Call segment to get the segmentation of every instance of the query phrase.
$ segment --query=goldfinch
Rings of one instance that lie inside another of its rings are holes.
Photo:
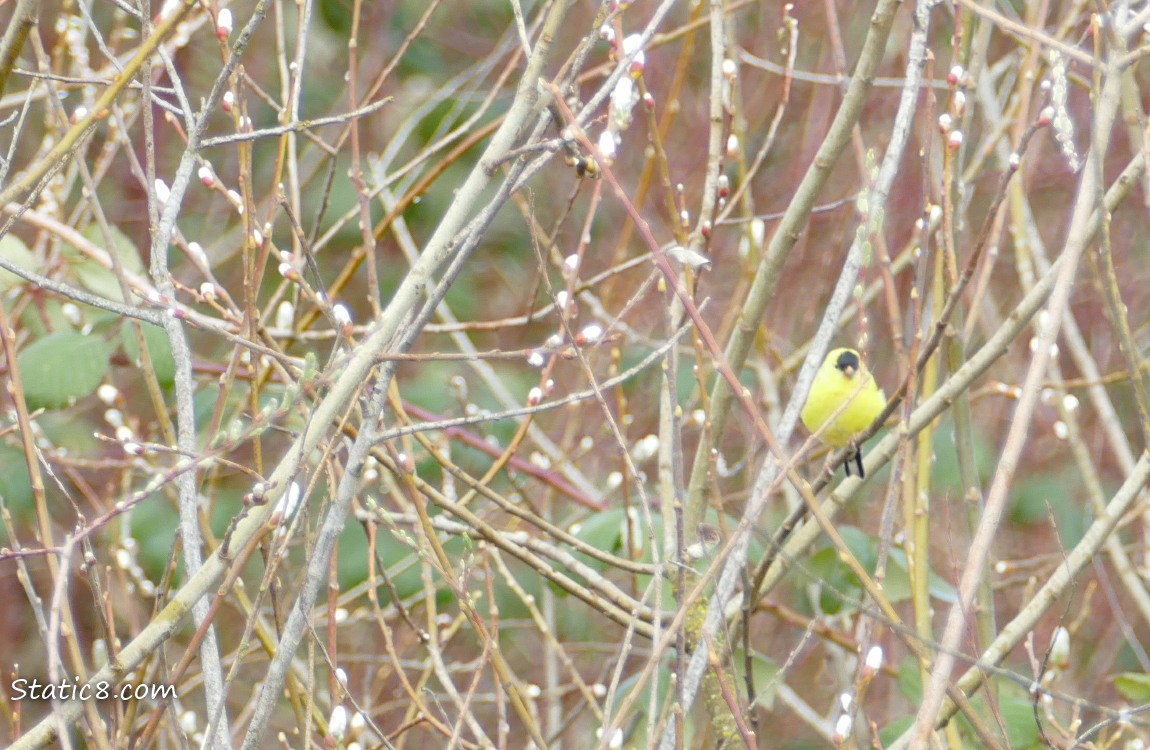
[[[861,479],[865,476],[860,448],[853,444],[853,437],[869,426],[886,406],[885,393],[876,383],[855,349],[839,348],[829,352],[816,374],[800,416],[804,424],[812,433],[817,433],[822,442],[837,448],[851,446],[855,449],[844,465],[845,474],[850,477],[852,460]]]

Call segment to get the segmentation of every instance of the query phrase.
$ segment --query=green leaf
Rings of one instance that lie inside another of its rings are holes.
[[[842,560],[837,550],[832,546],[827,546],[812,555],[807,568],[824,584],[819,601],[826,612],[832,614],[839,612],[845,602],[855,601],[861,591],[861,584]],[[889,552],[883,589],[890,602],[897,603],[910,598],[911,590],[905,551],[893,547]],[[878,549],[877,540],[856,527],[843,525],[839,530],[848,548],[867,572],[873,575],[877,563]],[[930,596],[946,602],[953,602],[956,597],[955,588],[931,570],[927,572]]]
[[[90,291],[111,300],[123,301],[123,295],[117,278],[114,272],[82,253],[73,245],[65,245],[63,249],[70,268],[76,276],[80,284]],[[146,271],[135,246],[129,238],[115,226],[109,226],[109,232],[115,245],[109,249],[102,230],[97,225],[91,225],[80,233],[95,246],[116,254],[124,270],[140,276],[146,276]]]
[[[24,270],[35,271],[39,265],[35,257],[19,237],[9,233],[0,239],[0,258]],[[0,293],[6,292],[13,288],[25,283],[24,279],[6,270],[0,269]]]
[[[158,580],[164,575],[167,564],[172,554],[172,549],[179,524],[179,513],[171,502],[155,497],[134,507],[127,519],[130,524],[132,536],[138,541],[138,561],[152,580]],[[234,504],[232,516],[239,512],[242,503],[237,500]],[[221,504],[218,495],[215,499],[217,507]]]
[[[861,584],[858,579],[842,560],[837,549],[829,545],[812,555],[807,569],[823,584],[820,588],[820,606],[827,614],[836,614],[848,603],[852,603],[858,598],[861,591]],[[844,526],[839,529],[840,535],[848,548],[865,570],[872,571],[877,561],[877,543],[857,527]]]
[[[974,701],[978,714],[986,725],[995,726],[999,720],[1005,729],[1008,740],[1005,746],[1019,749],[1038,747],[1038,730],[1034,719],[1033,700],[1025,690],[1013,684],[1004,684],[999,687],[996,709],[991,711],[984,694]],[[899,691],[912,706],[921,703],[922,685],[920,666],[914,658],[908,656],[899,663],[898,682]],[[912,714],[894,720],[879,733],[883,746],[888,746],[908,729],[913,720]],[[973,732],[965,718],[959,717],[958,721],[964,736],[973,737]],[[974,746],[979,743],[971,742],[968,746]]]
[[[1150,675],[1143,673],[1123,673],[1116,675],[1113,679],[1116,688],[1129,702],[1137,704],[1144,704],[1150,702]]]
[[[649,563],[652,559],[648,531],[644,515],[638,507],[632,506],[629,510],[619,507],[613,507],[601,512],[592,514],[580,524],[575,534],[579,539],[596,548],[613,554],[631,557],[633,552],[638,552],[637,559]],[[662,545],[663,537],[662,518],[656,514],[652,519],[654,527],[654,543]],[[599,571],[605,571],[609,565],[577,553],[581,560]]]
[[[106,454],[107,446],[95,433],[107,430],[107,423],[97,423],[92,420],[93,412],[78,414],[69,411],[46,412],[36,419],[44,435],[56,450],[64,451],[73,458],[86,458],[97,459]]]
[[[646,681],[642,689],[642,699],[637,701],[633,710],[636,716],[646,716],[646,710],[649,705],[648,697],[651,690],[655,690],[658,697],[656,705],[662,705],[671,688],[671,677],[673,664],[671,656],[667,656],[662,659],[662,666],[656,669],[654,678]],[[640,671],[636,672],[621,680],[615,695],[615,702],[611,709],[617,709],[637,687],[641,676]],[[636,721],[636,727],[647,724],[643,721]]]
[[[889,747],[913,726],[915,719],[915,715],[912,714],[899,717],[893,720],[880,731],[879,736],[880,742],[882,747]]]
[[[24,454],[20,449],[0,443],[0,495],[7,510],[15,521],[17,528],[24,524],[32,523],[35,517],[34,499]],[[0,545],[7,546],[13,543],[8,534],[8,524],[0,524]]]
[[[57,332],[44,337],[25,348],[17,358],[27,404],[31,409],[42,408],[54,409],[65,407],[77,400],[94,392],[103,380],[109,368],[109,346],[99,338],[74,332]]]
[[[143,336],[158,382],[165,387],[171,386],[174,381],[175,365],[169,341],[165,331],[161,327],[141,322]],[[125,324],[121,331],[121,337],[126,355],[137,366],[142,365],[138,341],[132,324]]]
[[[1019,481],[1011,496],[1010,517],[1014,523],[1046,526],[1052,522],[1057,529],[1060,543],[1067,548],[1075,546],[1081,539],[1087,528],[1087,514],[1083,513],[1077,494],[1072,490],[1077,484],[1070,471],[1057,471],[1028,477]]]
[[[12,511],[17,520],[26,520],[34,517],[34,500],[25,457],[21,450],[12,446],[0,444],[0,494],[9,510]],[[0,530],[7,525],[0,523]]]
[[[984,695],[975,700],[977,713],[986,725],[992,726],[998,721],[1006,729],[1006,747],[1024,749],[1044,747],[1039,743],[1039,732],[1034,713],[1034,698],[1018,685],[1007,683],[999,685],[996,710],[991,710]],[[957,720],[963,735],[974,743],[975,734],[965,717],[959,716]]]
[[[623,534],[625,518],[625,511],[620,507],[612,507],[600,513],[594,514],[581,524],[575,535],[584,542],[600,550],[613,554],[619,554],[623,548]],[[606,564],[581,555],[581,559],[601,572],[606,569]]]
[[[754,687],[756,691],[755,703],[768,710],[773,710],[774,703],[778,685],[777,676],[780,670],[779,665],[759,653],[753,653],[751,661],[751,668],[754,679]],[[744,653],[741,649],[737,649],[734,654],[734,665],[742,674],[744,663]]]
[[[861,591],[858,579],[841,560],[838,551],[832,546],[828,546],[812,555],[807,565],[807,569],[819,582],[819,608],[828,615],[836,615],[842,610],[845,603],[856,601]]]
[[[1033,698],[1016,686],[1004,686],[1000,692],[999,711],[1006,728],[1009,747],[1017,748],[1038,747],[1039,733],[1034,714]],[[988,714],[983,717],[990,720],[991,716]]]
[[[910,597],[909,575],[905,550],[893,547],[889,552],[889,558],[887,572],[887,580],[883,585],[890,602],[896,603]],[[934,570],[930,569],[928,573],[928,590],[930,595],[935,598],[947,603],[952,603],[957,600],[957,592],[954,586],[938,575]],[[896,587],[900,587],[897,594],[891,591]]]
[[[57,299],[48,296],[42,300],[41,304],[33,305],[27,305],[20,316],[20,323],[27,335],[29,340],[38,340],[56,331],[70,331],[74,329],[63,309],[63,304]]]
[[[898,684],[900,693],[912,703],[920,703],[922,696],[922,682],[920,668],[918,661],[909,656],[900,661],[898,672]]]

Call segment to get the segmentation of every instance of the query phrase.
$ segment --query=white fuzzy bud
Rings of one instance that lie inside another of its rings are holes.
[[[332,711],[328,723],[328,735],[338,744],[345,738],[348,722],[347,710],[341,705],[337,705]]]
[[[220,10],[217,17],[216,28],[217,37],[222,41],[226,41],[229,37],[233,29],[233,17],[230,9],[226,8]]]
[[[597,146],[600,153],[606,162],[613,162],[617,152],[615,134],[605,129],[600,135],[597,141]]]
[[[1065,627],[1059,626],[1053,631],[1050,649],[1050,663],[1054,666],[1060,669],[1064,669],[1069,666],[1071,645],[1070,640],[1070,633]]]
[[[624,738],[623,733],[621,728],[617,728],[612,731],[607,746],[611,750],[615,750],[622,747]],[[603,727],[600,727],[597,731],[597,738],[602,740],[603,736]]]
[[[74,326],[81,327],[84,321],[82,314],[78,306],[71,302],[66,302],[61,307],[61,311],[64,317]]]
[[[274,507],[271,518],[272,525],[279,525],[292,516],[298,508],[302,499],[302,489],[299,483],[293,481],[279,498]]]
[[[636,442],[631,452],[634,462],[639,463],[643,462],[655,456],[659,448],[660,442],[659,437],[654,434],[649,434]]]
[[[582,329],[576,338],[577,343],[581,345],[592,345],[600,341],[604,332],[602,326],[593,323]]]
[[[674,245],[666,250],[667,255],[678,262],[692,269],[697,270],[701,268],[709,268],[712,264],[711,259],[701,253],[689,248],[685,248],[679,245]]]
[[[188,243],[188,252],[195,262],[204,268],[208,268],[208,260],[205,252],[202,246],[197,242],[193,241]]]
[[[294,304],[288,300],[284,300],[279,305],[276,312],[275,321],[276,328],[282,330],[290,330],[293,322],[295,313],[294,308]]]
[[[864,662],[866,670],[872,673],[877,672],[882,666],[884,659],[884,652],[881,646],[875,646],[871,647],[868,651]]]
[[[645,66],[645,52],[641,49],[642,41],[641,35],[637,34],[633,34],[624,38],[622,46],[624,57],[630,56],[634,51],[635,55],[631,63],[630,71],[634,75],[638,75],[642,73]]]
[[[611,94],[614,122],[618,130],[626,130],[632,122],[632,109],[638,102],[640,98],[634,81],[628,77],[623,77],[617,83]]]
[[[837,744],[841,743],[850,735],[853,724],[853,718],[848,714],[842,714],[836,722],[834,732],[834,740]]]

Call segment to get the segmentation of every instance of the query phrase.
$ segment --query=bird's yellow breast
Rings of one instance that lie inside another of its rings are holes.
[[[802,422],[813,433],[818,432],[822,441],[836,447],[846,446],[852,437],[870,425],[886,405],[885,395],[868,372],[864,370],[850,377],[834,367],[823,366],[817,374],[806,403],[801,413]]]

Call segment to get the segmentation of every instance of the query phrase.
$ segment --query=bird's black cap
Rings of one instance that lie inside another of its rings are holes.
[[[835,368],[847,374],[851,375],[859,369],[860,361],[857,353],[848,349],[840,354],[835,363]]]

